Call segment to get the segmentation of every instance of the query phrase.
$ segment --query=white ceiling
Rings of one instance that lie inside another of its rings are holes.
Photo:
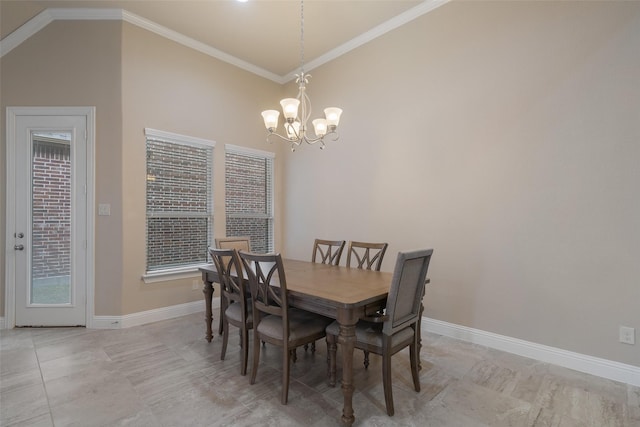
[[[201,50],[275,81],[285,82],[297,71],[300,64],[300,25],[301,9],[299,0],[249,0],[245,4],[234,0],[174,0],[170,1],[150,0],[123,1],[111,0],[60,1],[56,0],[0,0],[0,35],[6,46],[6,36],[16,37],[16,30],[43,11],[56,11],[53,19],[98,19],[118,13],[126,20],[165,35],[173,35],[182,41],[201,46]],[[304,0],[304,55],[306,72],[338,56],[343,53],[419,16],[446,2],[441,0]],[[86,18],[89,11],[93,18]]]

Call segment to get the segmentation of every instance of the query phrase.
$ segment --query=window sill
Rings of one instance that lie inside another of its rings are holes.
[[[197,268],[208,265],[209,264],[202,264],[202,265],[171,269],[157,271],[145,273],[142,277],[143,283],[153,283],[183,279],[192,278],[201,276],[201,272]]]

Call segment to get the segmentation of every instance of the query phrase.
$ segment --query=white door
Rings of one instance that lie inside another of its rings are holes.
[[[16,203],[8,205],[13,222],[13,231],[7,227],[7,239],[13,242],[13,281],[12,286],[15,292],[15,326],[86,326],[87,302],[87,207],[87,115],[14,115],[15,132],[12,151],[7,155],[14,157],[13,170],[14,188],[11,195]]]

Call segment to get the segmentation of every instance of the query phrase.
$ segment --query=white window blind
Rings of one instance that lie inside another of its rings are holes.
[[[147,179],[146,191],[147,235],[147,272],[173,269],[203,264],[208,261],[207,249],[211,241],[213,225],[213,196],[212,191],[213,148],[214,142],[150,129],[146,129]]]
[[[230,145],[225,145],[225,186],[226,236],[249,236],[251,241],[251,251],[261,253],[274,252],[273,213],[273,196],[274,154],[267,152]]]

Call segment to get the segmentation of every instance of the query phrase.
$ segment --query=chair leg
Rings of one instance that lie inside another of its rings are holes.
[[[389,416],[394,416],[394,409],[392,392],[391,379],[391,356],[386,352],[383,356],[383,360],[382,364],[383,370],[383,386],[387,411]]]
[[[412,344],[410,347],[410,359],[412,375],[414,386],[416,392],[420,392],[420,387],[419,372],[420,368],[419,357],[419,353],[420,343],[416,344]]]
[[[364,356],[364,360],[363,362],[365,370],[368,369],[370,363],[369,362],[369,351],[363,350]]]
[[[258,335],[254,329],[254,338],[253,353],[253,357],[251,375],[250,384],[254,384],[256,378],[259,361],[260,353],[260,340]]]
[[[248,356],[248,331],[245,326],[245,328],[240,328],[241,334],[242,355],[241,366],[241,376],[245,376],[247,372]]]
[[[221,314],[222,330],[223,341],[222,345],[221,354],[220,360],[224,360],[225,358],[228,341],[229,329],[229,324],[224,315],[225,314]]]
[[[218,332],[220,336],[223,332],[223,320],[224,312],[226,309],[226,305],[224,301],[222,300],[225,298],[221,298],[221,303],[219,319],[219,323]]]
[[[285,348],[283,352],[283,359],[282,382],[282,387],[281,404],[286,405],[288,401],[289,378],[290,372],[290,356],[292,352],[295,354],[295,349],[289,350]]]
[[[327,334],[326,337],[328,356],[328,366],[329,382],[329,386],[335,387],[336,383],[336,353],[337,351],[336,336]]]

